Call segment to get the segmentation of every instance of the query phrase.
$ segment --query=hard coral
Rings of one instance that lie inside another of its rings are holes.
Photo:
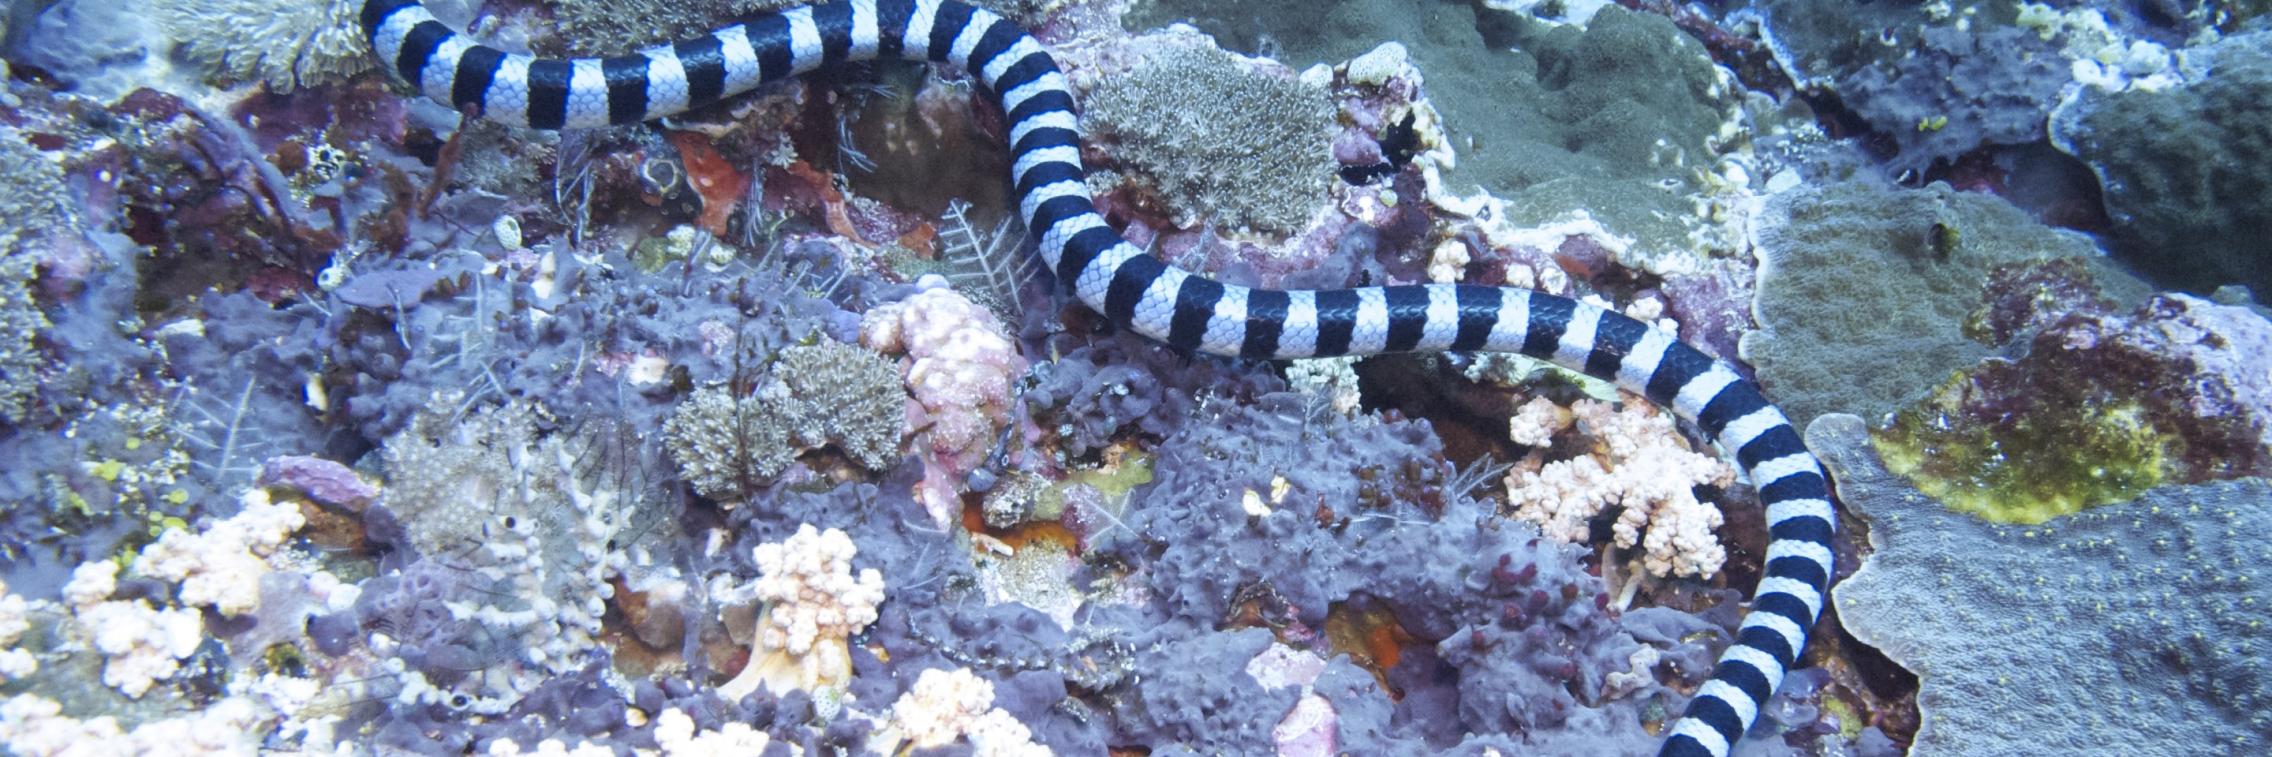
[[[1963,324],[1978,305],[1989,273],[1998,266],[2034,260],[2099,257],[2086,239],[2046,229],[2000,198],[1957,191],[1941,183],[1910,191],[1860,181],[1790,190],[1768,198],[1755,241],[1761,259],[1755,310],[1761,329],[1743,336],[1740,356],[1756,366],[1760,383],[1798,425],[1828,411],[1879,417],[1925,393],[1953,372],[1986,356],[1992,349],[1967,337]]]
[[[281,2],[277,0],[160,0],[152,11],[183,43],[180,51],[189,60],[214,68],[233,80],[259,80],[278,93],[343,81],[373,67],[375,61],[364,38],[358,16],[363,0],[314,0],[310,2]]]
[[[1301,230],[1324,201],[1336,167],[1330,152],[1332,110],[1322,89],[1297,81],[1289,71],[1231,55],[1203,41],[1156,37],[1146,60],[1124,76],[1109,77],[1086,97],[1083,126],[1091,143],[1110,155],[1110,164],[1133,177],[1147,200],[1165,205],[1177,226],[1190,227],[1204,222],[1283,235]]]
[[[824,339],[820,343],[783,348],[774,366],[748,396],[735,397],[727,386],[704,387],[694,392],[664,424],[667,442],[684,475],[701,493],[730,505],[752,494],[755,483],[780,476],[801,452],[835,446],[863,468],[882,471],[898,459],[900,438],[907,421],[907,395],[892,364],[869,350]]]
[[[1009,713],[994,706],[995,686],[966,668],[951,670],[924,669],[912,687],[891,705],[892,724],[915,750],[952,746],[959,739],[967,739],[979,757],[1029,757],[1054,753],[1032,741],[1030,731]]]
[[[2132,498],[2163,482],[2184,483],[2272,473],[2272,378],[2255,362],[2272,353],[2272,322],[2244,307],[2219,305],[2181,294],[2159,295],[2131,314],[2056,306],[2022,358],[1992,358],[1951,378],[1924,401],[1903,410],[1876,440],[1888,467],[1911,478],[1920,489],[1953,507],[1997,522],[2036,523],[2098,505]]]
[[[877,620],[877,607],[884,599],[883,575],[872,567],[854,575],[850,561],[859,551],[843,531],[832,529],[822,532],[806,524],[785,541],[759,545],[753,551],[760,575],[752,588],[757,599],[765,603],[765,612],[758,622],[758,638],[747,665],[735,678],[718,688],[721,695],[735,701],[765,687],[776,693],[843,686],[852,673],[848,638]]]
[[[2243,284],[2263,296],[2272,290],[2272,268],[2257,233],[2272,221],[2272,105],[2272,31],[2255,31],[2187,51],[2188,84],[2160,91],[2137,88],[2114,93],[2082,88],[2054,112],[2049,125],[2054,145],[2089,164],[2100,180],[2106,211],[2114,222],[2108,232],[2114,252],[2171,285],[2204,292],[2226,284]]]
[[[863,322],[861,342],[888,354],[904,354],[903,377],[913,396],[907,425],[920,433],[926,467],[918,495],[939,525],[949,524],[958,508],[962,477],[978,467],[995,444],[997,431],[1008,419],[1014,382],[1026,371],[1026,363],[1002,323],[991,312],[948,287],[943,279],[927,275],[919,285],[927,287],[910,298],[870,310]]]
[[[806,4],[806,0],[549,0],[567,52],[579,55],[620,55],[636,47],[690,38],[752,13]]]
[[[1623,507],[1613,530],[1617,547],[1644,547],[1643,567],[1656,576],[1709,576],[1718,571],[1725,555],[1713,532],[1722,522],[1718,509],[1695,498],[1694,486],[1726,487],[1734,481],[1734,470],[1719,458],[1695,452],[1679,434],[1669,413],[1631,397],[1619,404],[1581,398],[1570,407],[1571,417],[1592,446],[1585,455],[1545,463],[1536,470],[1517,468],[1505,479],[1510,503],[1516,516],[1539,525],[1546,535],[1574,544],[1587,540],[1592,517],[1612,506]],[[1516,418],[1512,436],[1519,441],[1552,436],[1518,425],[1543,415],[1530,408],[1543,400],[1533,400]],[[1555,426],[1559,413],[1542,413]]]
[[[251,612],[258,605],[261,579],[273,569],[268,559],[305,521],[296,502],[272,503],[266,491],[256,489],[245,492],[238,514],[193,533],[179,528],[169,529],[135,559],[132,569],[139,575],[180,584],[180,601],[189,606],[211,606],[224,616],[238,616]]]
[[[109,600],[117,585],[118,563],[103,561],[80,564],[63,591],[73,614],[72,632],[105,658],[102,680],[130,698],[141,698],[160,680],[171,679],[180,669],[180,661],[193,654],[204,638],[204,624],[197,611],[186,609],[158,609],[143,599]]]
[[[2263,560],[2263,534],[2272,527],[2272,488],[2260,479],[2156,488],[2134,498],[2029,526],[1999,525],[1944,507],[1891,473],[1874,457],[1862,419],[1830,415],[1809,426],[1806,439],[1838,481],[1841,502],[1871,522],[1872,555],[1834,592],[1839,616],[1849,633],[1920,676],[1917,704],[1923,719],[1910,754],[2024,754],[2063,750],[2132,754],[2170,753],[2180,743],[2210,752],[2256,753],[2272,742],[2272,668],[2261,651],[2272,638],[2260,609],[2272,601],[2272,564]]]
[[[0,420],[11,424],[23,421],[37,384],[37,372],[44,360],[34,340],[50,323],[33,296],[32,285],[38,274],[39,261],[32,245],[46,235],[71,229],[76,223],[59,167],[17,130],[0,128],[0,218],[10,219],[5,229],[0,227]]]

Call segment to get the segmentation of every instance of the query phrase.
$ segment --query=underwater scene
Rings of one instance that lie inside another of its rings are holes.
[[[2272,319],[2272,3],[2265,0],[824,0],[0,0],[0,753],[11,755],[1709,755],[2259,755],[2272,747]]]

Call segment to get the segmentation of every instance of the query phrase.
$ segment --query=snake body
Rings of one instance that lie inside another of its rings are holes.
[[[889,58],[949,63],[971,73],[1007,116],[1017,206],[1047,265],[1088,305],[1120,326],[1180,348],[1227,356],[1275,359],[1443,350],[1517,352],[1604,379],[1671,409],[1735,455],[1758,489],[1771,533],[1762,579],[1735,639],[1668,735],[1662,754],[1725,756],[1799,655],[1821,609],[1832,570],[1835,517],[1825,474],[1785,416],[1732,368],[1638,320],[1572,299],[1519,289],[1447,284],[1280,291],[1227,284],[1159,261],[1121,238],[1096,211],[1085,185],[1073,94],[1050,53],[1014,22],[956,0],[848,0],[759,15],[691,40],[602,59],[541,59],[480,45],[435,19],[418,0],[365,0],[360,19],[378,58],[427,97],[490,120],[537,129],[576,129],[656,120],[804,72],[847,62]]]

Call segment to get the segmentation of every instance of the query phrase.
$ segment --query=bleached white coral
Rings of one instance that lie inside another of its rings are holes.
[[[17,647],[22,637],[30,630],[33,603],[20,596],[8,592],[5,583],[0,583],[0,682],[30,675],[37,671],[38,661],[29,651]]]
[[[887,354],[904,354],[903,377],[913,396],[908,427],[920,430],[926,467],[917,495],[940,526],[951,522],[960,505],[958,496],[963,476],[978,466],[993,446],[997,430],[1008,421],[1014,383],[1027,367],[1005,327],[990,311],[946,286],[945,279],[927,275],[920,285],[929,287],[907,299],[870,310],[863,322],[862,343]]]
[[[843,531],[835,529],[820,532],[807,523],[786,541],[758,545],[753,554],[761,575],[753,586],[757,599],[765,603],[765,612],[758,622],[758,637],[747,667],[718,690],[729,700],[739,700],[763,685],[775,692],[841,685],[850,679],[849,637],[877,620],[877,608],[884,599],[883,577],[876,569],[865,569],[855,577],[850,564],[858,549]]]
[[[1006,711],[993,707],[994,693],[991,683],[967,669],[925,669],[910,690],[895,701],[891,708],[892,726],[916,750],[952,745],[959,738],[967,739],[979,757],[1028,757],[1051,754],[1047,748],[1032,742],[1030,730]]]
[[[81,564],[63,592],[73,611],[72,626],[77,635],[106,659],[102,680],[132,698],[139,698],[159,680],[169,679],[179,670],[179,660],[192,654],[204,638],[202,619],[196,611],[183,609],[161,610],[142,600],[107,600],[116,586],[117,564],[108,560]]]
[[[0,704],[0,742],[8,753],[25,757],[93,757],[120,754],[258,755],[257,725],[268,716],[254,701],[241,697],[229,696],[181,717],[151,721],[126,732],[111,715],[82,720],[64,715],[59,702],[34,694],[20,694]]]
[[[190,606],[210,605],[227,617],[249,613],[258,606],[260,579],[273,569],[268,559],[306,522],[296,503],[273,503],[265,491],[253,488],[242,495],[240,512],[197,533],[178,528],[166,530],[156,542],[144,548],[132,566],[138,575],[180,583],[180,602]]]
[[[1545,534],[1563,542],[1580,542],[1588,537],[1588,521],[1611,505],[1623,508],[1612,531],[1618,547],[1643,547],[1643,566],[1651,574],[1707,576],[1717,571],[1726,557],[1713,532],[1723,522],[1718,509],[1695,498],[1692,487],[1705,484],[1725,487],[1733,482],[1735,471],[1720,459],[1694,451],[1676,431],[1671,416],[1634,397],[1623,404],[1581,399],[1568,409],[1579,430],[1594,443],[1589,454],[1511,471],[1505,483],[1516,515],[1539,525]],[[1526,443],[1536,443],[1541,428],[1559,429],[1559,418],[1539,424],[1544,413],[1527,405],[1517,416],[1513,436]]]
[[[277,0],[159,0],[150,10],[181,41],[184,58],[218,69],[235,80],[262,80],[273,90],[283,94],[303,86],[319,86],[349,78],[373,67],[373,57],[361,31],[359,16],[362,0],[314,0],[310,2],[281,2]]]
[[[742,722],[724,722],[717,730],[699,731],[690,716],[674,706],[665,710],[656,718],[653,735],[664,757],[709,757],[715,755],[760,755],[767,749],[772,740],[768,734]],[[801,753],[801,747],[790,743],[792,754]]]

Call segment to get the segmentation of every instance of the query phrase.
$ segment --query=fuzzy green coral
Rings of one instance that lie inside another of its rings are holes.
[[[358,21],[362,0],[315,0],[311,2],[278,2],[274,0],[160,0],[151,7],[155,18],[183,41],[179,54],[237,81],[259,80],[278,93],[343,81],[375,66]]]
[[[2147,409],[2138,403],[2082,401],[2018,418],[2006,425],[1982,425],[1961,418],[1962,396],[1976,386],[1972,377],[1960,375],[1944,385],[1930,400],[1898,414],[1893,425],[1872,438],[1886,466],[1950,508],[2000,523],[2037,524],[2093,506],[2125,501],[2164,482],[2172,447],[2180,443],[2147,422]]]
[[[697,388],[665,423],[666,442],[684,477],[703,495],[727,502],[748,497],[758,482],[780,476],[802,451],[833,446],[864,468],[881,471],[897,461],[907,399],[896,365],[869,350],[824,340],[816,345],[785,348],[770,373],[748,396],[738,396],[727,386]]]
[[[1335,170],[1329,147],[1333,111],[1324,90],[1252,67],[1217,49],[1199,44],[1165,44],[1125,76],[1107,78],[1087,97],[1083,126],[1091,142],[1104,146],[1122,173],[1137,183],[1145,200],[1167,207],[1177,225],[1190,226],[1204,221],[1227,227],[1289,234],[1307,225],[1313,210],[1323,204]]]

